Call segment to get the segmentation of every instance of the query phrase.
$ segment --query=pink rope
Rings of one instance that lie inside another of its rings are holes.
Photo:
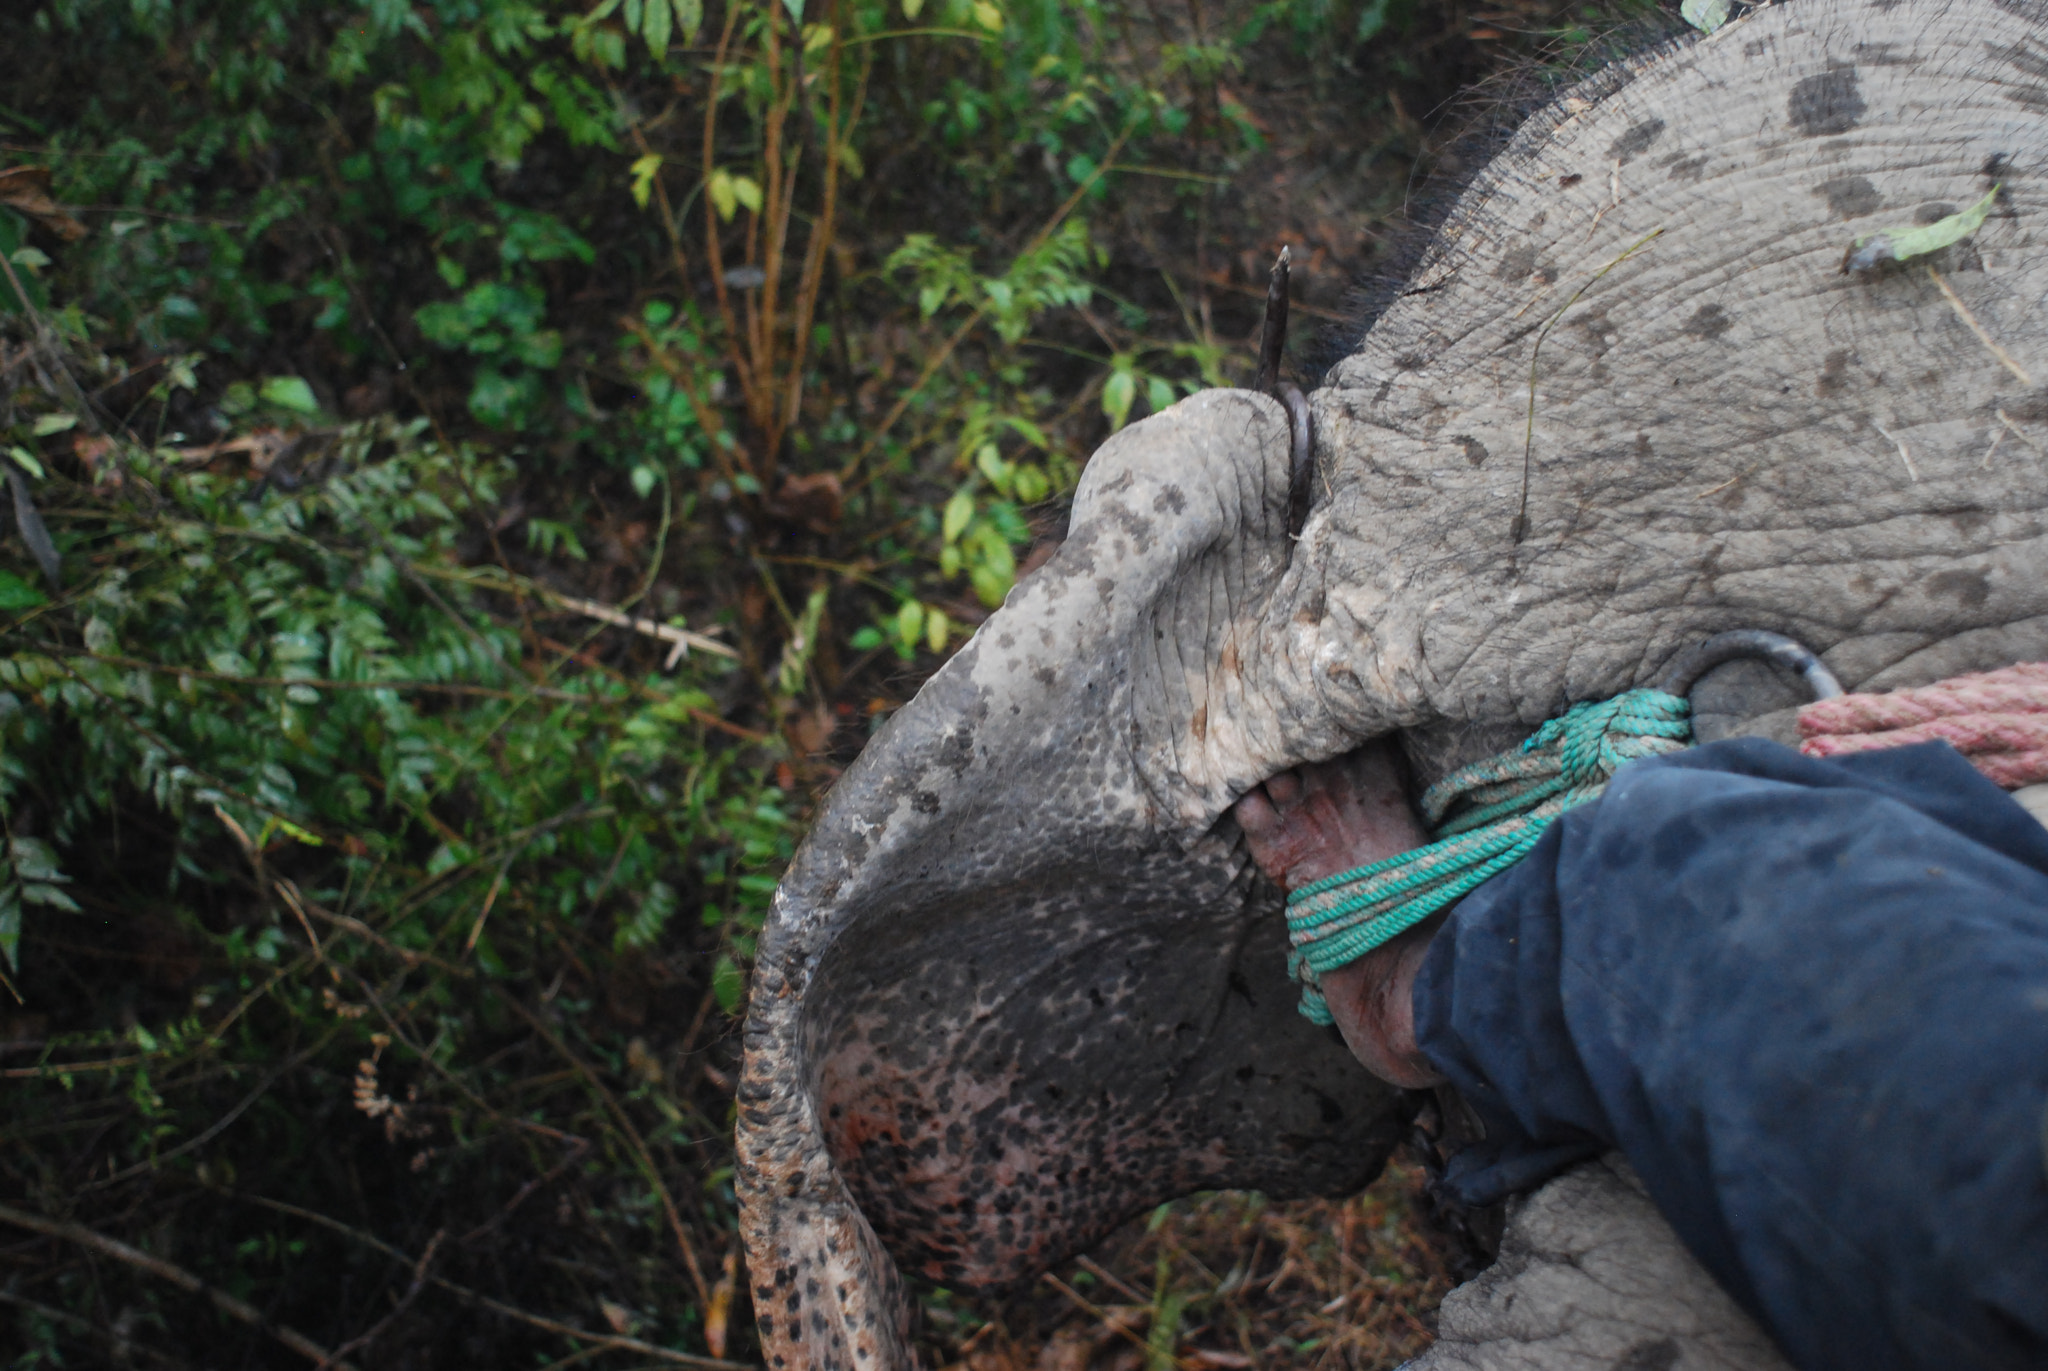
[[[2048,780],[2048,661],[1952,678],[1924,687],[1881,694],[1852,694],[1805,706],[1798,716],[1802,752],[1815,758],[1944,739],[1952,744],[1987,777],[2008,790]]]

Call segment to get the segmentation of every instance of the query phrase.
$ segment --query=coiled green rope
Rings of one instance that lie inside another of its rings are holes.
[[[1630,760],[1685,749],[1692,740],[1689,700],[1657,689],[1635,689],[1603,702],[1583,702],[1543,726],[1516,750],[1459,769],[1424,793],[1421,809],[1437,840],[1426,846],[1306,885],[1288,895],[1289,972],[1303,987],[1299,1011],[1313,1022],[1327,1024],[1332,1018],[1320,989],[1320,975],[1348,964],[1459,899],[1524,856],[1560,814],[1598,797],[1616,770]]]

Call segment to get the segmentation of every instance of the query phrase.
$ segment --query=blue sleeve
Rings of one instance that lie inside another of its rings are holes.
[[[1618,1146],[1688,1247],[1806,1370],[2048,1366],[2048,1169],[2042,1134],[2048,1103],[2048,831],[1943,743],[1821,762],[1759,740],[1735,740],[1624,767],[1600,801],[1565,816],[1523,862],[1468,896],[1436,939],[1415,991],[1418,1040],[1485,1122],[1487,1139],[1454,1159],[1447,1180],[1457,1197],[1479,1204],[1531,1185],[1574,1160]]]

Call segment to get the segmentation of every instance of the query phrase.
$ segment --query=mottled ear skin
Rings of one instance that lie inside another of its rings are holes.
[[[1190,838],[1163,822],[1139,722],[1185,703],[1184,667],[1259,611],[1286,568],[1289,424],[1270,398],[1217,390],[1126,430],[1094,456],[1078,494],[1069,540],[882,731],[836,789],[782,885],[760,945],[739,1100],[740,1187],[754,1301],[771,1367],[909,1367],[903,1278],[981,1289],[1029,1279],[1148,1207],[1197,1189],[1254,1188],[1279,1196],[1349,1192],[1370,1180],[1406,1129],[1415,1101],[1366,1075],[1334,1035],[1296,1014],[1278,892],[1259,876],[1227,819]]]

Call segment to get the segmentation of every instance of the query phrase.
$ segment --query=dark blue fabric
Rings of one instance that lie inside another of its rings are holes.
[[[1454,1159],[1446,1180],[1459,1199],[1480,1204],[1527,1187],[1575,1160],[1619,1147],[1685,1243],[1806,1371],[2048,1367],[2048,832],[1944,743],[1821,762],[1759,740],[1735,740],[1624,767],[1600,801],[1565,816],[1522,863],[1469,895],[1435,939],[1414,994],[1419,1045],[1479,1111],[1488,1138]]]

